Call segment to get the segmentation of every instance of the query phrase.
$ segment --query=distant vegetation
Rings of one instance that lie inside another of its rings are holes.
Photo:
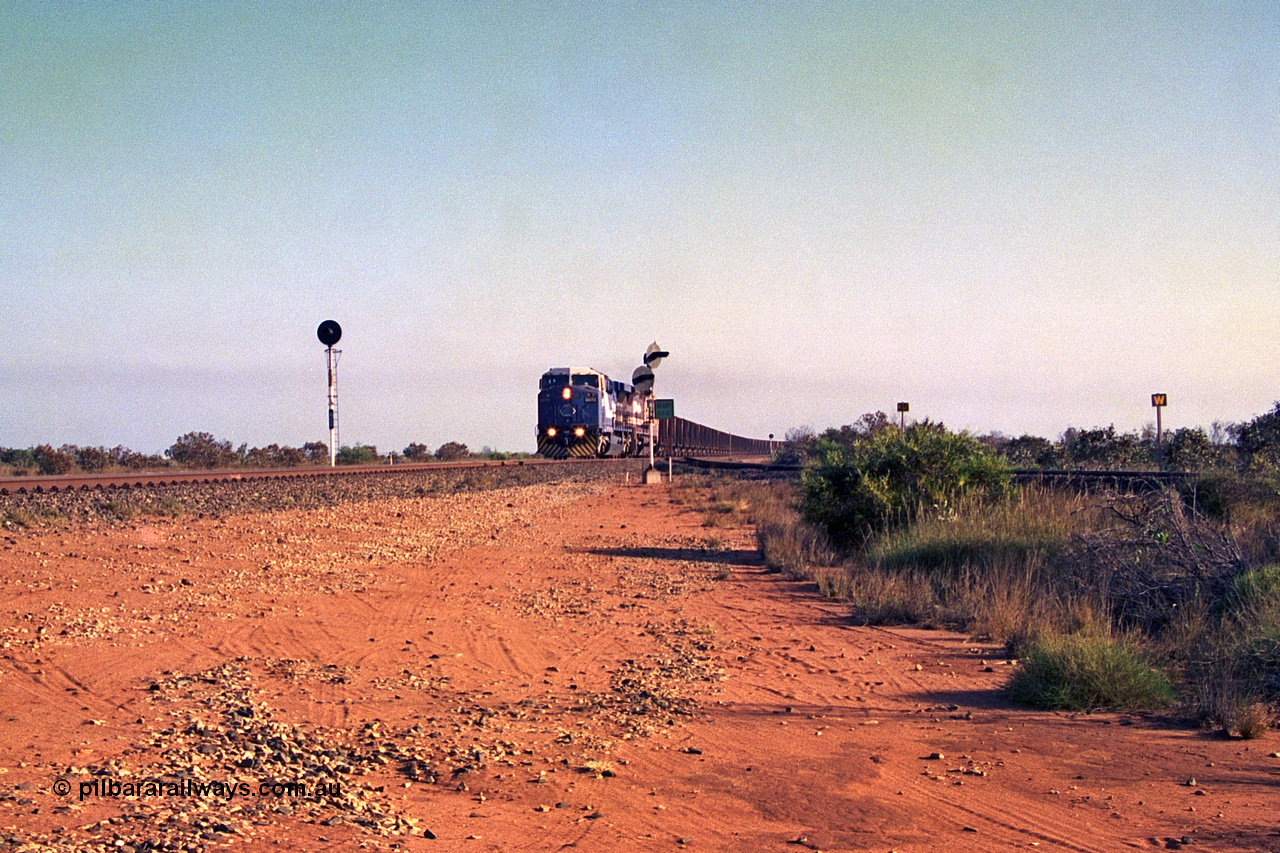
[[[993,433],[971,437],[1017,469],[1153,470],[1159,467],[1154,426],[1138,431],[1121,432],[1111,425],[1086,429],[1068,428],[1055,440],[1029,435],[1014,437]],[[1182,427],[1167,432],[1162,436],[1163,466],[1166,470],[1187,471],[1224,470],[1267,468],[1280,469],[1280,403],[1270,412],[1238,425],[1215,422],[1207,433],[1202,427]],[[820,440],[847,440],[850,434],[873,434],[896,424],[882,412],[866,414],[853,424],[827,430],[820,436],[808,426],[789,430],[774,457],[781,463],[805,464],[817,453]]]
[[[376,446],[370,445],[358,444],[354,445],[342,445],[335,454],[335,462],[339,465],[367,465],[377,463],[380,459]]]
[[[81,473],[103,473],[168,469],[207,470],[227,468],[274,468],[329,464],[329,448],[326,442],[308,442],[300,447],[272,444],[265,447],[233,446],[230,441],[219,439],[207,432],[190,432],[181,436],[161,455],[147,455],[119,445],[115,448],[41,445],[25,449],[0,447],[0,475],[24,476]],[[426,445],[411,442],[401,454],[380,455],[376,446],[361,444],[340,447],[336,455],[336,464],[345,465],[400,462],[454,461],[469,458],[496,460],[529,458],[531,454],[496,451],[486,447],[474,455],[464,443],[449,441],[432,452]]]
[[[715,497],[722,505],[746,501],[767,565],[790,576],[814,580],[825,595],[848,603],[854,618],[865,623],[903,623],[953,628],[1000,643],[1021,662],[1008,686],[1010,697],[1033,705],[1069,709],[1181,709],[1193,719],[1237,736],[1256,737],[1276,721],[1280,709],[1280,408],[1242,424],[1167,433],[1164,466],[1199,474],[1180,487],[1135,494],[1075,492],[1009,485],[1010,468],[1155,469],[1155,436],[1107,429],[1067,430],[1056,442],[1030,437],[976,436],[948,431],[941,424],[917,423],[902,431],[881,412],[836,430],[790,432],[778,455],[805,465],[798,485],[724,486]]]
[[[162,456],[142,454],[121,446],[110,449],[103,447],[92,447],[84,448],[73,445],[64,445],[57,449],[46,444],[26,449],[0,448],[0,466],[12,474],[63,474],[78,471],[93,473],[112,470],[146,470],[167,467],[169,461]]]

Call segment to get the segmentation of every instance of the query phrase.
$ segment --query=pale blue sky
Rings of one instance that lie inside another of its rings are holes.
[[[684,417],[751,436],[839,424],[909,399],[913,413],[974,430],[1055,436],[1068,426],[1137,428],[1151,419],[1150,392],[1168,392],[1167,427],[1246,419],[1270,408],[1280,392],[1280,3],[288,3],[14,2],[0,5],[0,280],[8,345],[0,371],[0,445],[119,444],[154,453],[192,429],[251,444],[326,440],[324,354],[314,329],[326,317],[340,321],[342,440],[398,449],[413,441],[532,450],[537,378],[548,367],[584,363],[627,378],[651,339],[671,350],[656,385]]]

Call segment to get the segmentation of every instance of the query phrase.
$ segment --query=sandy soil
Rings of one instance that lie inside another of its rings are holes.
[[[49,532],[9,532],[0,544],[0,850],[550,850],[934,851],[1171,849],[1280,850],[1280,741],[1229,741],[1142,716],[1044,714],[1010,706],[999,694],[1011,667],[998,650],[950,633],[855,626],[810,588],[763,572],[748,529],[708,528],[689,502],[673,503],[669,487],[615,483],[526,487],[214,518],[141,519],[129,525],[78,524]],[[306,795],[284,795],[287,783],[306,783]]]

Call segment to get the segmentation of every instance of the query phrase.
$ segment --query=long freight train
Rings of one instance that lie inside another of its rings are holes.
[[[551,368],[541,377],[538,398],[537,448],[540,455],[549,458],[623,456],[639,456],[649,451],[648,393],[636,391],[633,386],[611,379],[603,373],[590,367]]]

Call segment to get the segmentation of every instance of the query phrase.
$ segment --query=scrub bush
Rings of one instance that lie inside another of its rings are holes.
[[[336,464],[343,465],[376,464],[379,458],[376,446],[358,444],[353,446],[341,446],[335,456]]]
[[[190,432],[178,438],[164,453],[182,468],[205,470],[233,465],[239,462],[239,457],[229,441],[216,439],[212,434],[205,432]]]
[[[1064,636],[1045,636],[1034,641],[1023,655],[1020,666],[1006,689],[1010,698],[1021,703],[1051,709],[1082,711],[1111,709],[1152,710],[1169,707],[1177,701],[1177,693],[1170,681],[1153,667],[1129,644],[1106,637],[1077,634]]]
[[[436,459],[443,461],[455,461],[469,456],[470,452],[466,444],[450,441],[442,445],[436,450],[435,455]]]
[[[860,549],[874,534],[903,525],[924,514],[948,514],[960,499],[1002,499],[1010,493],[1010,478],[1005,463],[967,433],[951,433],[942,425],[926,421],[909,426],[906,430],[884,429],[864,434],[828,430],[816,443],[813,466],[802,473],[801,482],[804,518],[824,529],[838,548]]]
[[[71,454],[55,449],[48,445],[39,445],[33,449],[34,460],[40,474],[47,475],[57,475],[69,473],[75,466],[75,457]]]

